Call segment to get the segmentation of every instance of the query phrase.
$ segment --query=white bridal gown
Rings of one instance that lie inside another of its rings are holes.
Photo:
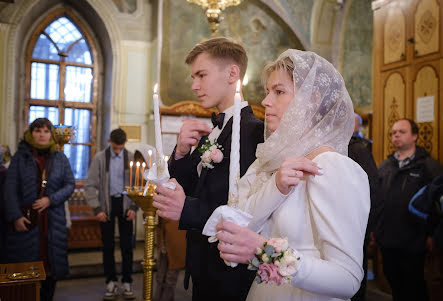
[[[279,192],[275,184],[275,174],[254,194],[239,207],[255,216],[249,227],[267,238],[288,237],[290,247],[298,251],[301,255],[299,267],[290,284],[280,285],[258,284],[254,281],[248,296],[248,301],[272,300],[284,301],[289,300],[303,301],[310,300],[349,300],[359,288],[363,275],[362,265],[364,237],[370,208],[370,197],[368,179],[366,174],[359,165],[347,157],[335,152],[320,153],[313,161],[323,168],[324,175],[306,177],[286,196]],[[255,161],[240,181],[240,199],[245,199],[251,185],[256,176]]]

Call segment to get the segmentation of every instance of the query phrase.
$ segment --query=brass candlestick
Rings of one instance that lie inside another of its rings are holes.
[[[61,151],[63,151],[64,147],[64,145],[70,141],[74,134],[74,130],[72,126],[62,125],[55,125],[54,128],[54,138],[56,142],[59,146]]]
[[[143,194],[144,187],[126,187],[126,191],[129,198],[130,198],[140,207],[144,214],[145,239],[144,254],[144,258],[142,264],[144,273],[143,284],[143,301],[152,301],[153,285],[153,269],[155,265],[154,252],[154,240],[156,223],[155,222],[156,208],[152,206],[153,200],[153,196],[155,193],[155,185],[150,183],[145,197]]]

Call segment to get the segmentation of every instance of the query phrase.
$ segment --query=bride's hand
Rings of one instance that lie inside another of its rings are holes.
[[[304,157],[288,157],[290,158],[285,158],[277,172],[275,177],[276,185],[279,190],[282,194],[288,194],[291,188],[297,185],[302,177],[306,175],[322,175],[323,173],[320,167],[314,162]]]
[[[247,263],[254,258],[255,251],[259,247],[263,247],[264,243],[267,239],[264,237],[244,227],[239,226],[231,222],[223,221],[218,224],[216,228],[218,232],[217,237],[221,243],[217,244],[220,251],[220,257],[225,260],[232,262],[243,263]]]

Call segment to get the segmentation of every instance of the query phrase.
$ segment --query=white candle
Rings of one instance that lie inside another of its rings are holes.
[[[131,190],[132,188],[132,175],[133,161],[130,161],[130,186],[129,184],[130,188]]]
[[[162,137],[161,137],[160,116],[159,109],[158,88],[158,84],[156,83],[154,87],[153,103],[154,107],[154,112],[155,132],[155,139],[156,147],[157,151],[160,156],[160,158],[163,158]]]
[[[141,186],[144,186],[144,173],[146,165],[145,161],[144,163],[143,161],[142,166],[141,181]]]
[[[139,178],[140,168],[140,162],[137,162],[136,165],[135,181],[135,187],[138,187]]]
[[[148,151],[149,158],[148,167],[150,169],[152,165],[151,159],[152,155],[152,151],[150,148]]]
[[[234,101],[233,123],[232,126],[232,137],[230,159],[229,187],[229,196],[228,205],[236,208],[238,201],[238,180],[240,173],[240,120],[241,102],[240,89],[241,83],[238,79]]]

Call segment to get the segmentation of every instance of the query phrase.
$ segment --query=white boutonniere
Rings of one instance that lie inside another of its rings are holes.
[[[217,139],[214,139],[212,142],[208,139],[206,139],[205,143],[198,149],[201,154],[202,166],[202,167],[211,169],[214,168],[214,163],[220,163],[223,159],[222,146],[217,143]]]

